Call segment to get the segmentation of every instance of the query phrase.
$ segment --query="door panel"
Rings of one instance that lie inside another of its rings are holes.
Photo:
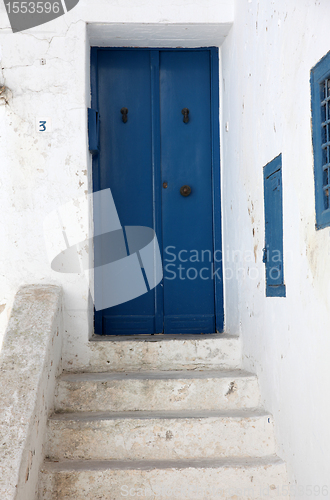
[[[189,333],[201,332],[210,333],[215,331],[213,263],[212,208],[211,119],[210,78],[210,57],[208,52],[200,51],[183,52],[177,51],[163,52],[160,56],[161,136],[161,156],[162,182],[167,182],[167,188],[162,190],[164,293],[164,311],[165,331],[172,333]],[[185,185],[191,186],[191,194],[185,197],[180,194],[180,188]],[[183,122],[182,108],[189,108],[188,123]]]
[[[140,226],[153,227],[153,201],[151,147],[151,112],[150,89],[150,55],[148,51],[114,51],[100,51],[98,55],[98,92],[100,123],[100,151],[99,155],[100,189],[110,188],[122,226]],[[128,302],[97,312],[96,318],[101,324],[101,334],[114,334],[155,333],[154,321],[155,311],[154,292],[150,291]],[[127,122],[123,123],[122,107],[128,108]]]

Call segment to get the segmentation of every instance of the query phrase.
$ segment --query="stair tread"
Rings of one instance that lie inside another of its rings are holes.
[[[151,334],[112,336],[114,335],[105,336],[93,335],[90,341],[93,342],[112,342],[135,341],[149,342],[172,341],[178,341],[193,340],[198,341],[218,339],[231,340],[239,340],[239,336],[222,333],[214,333],[210,334],[159,334],[149,335]]]
[[[270,416],[270,414],[261,408],[245,409],[235,410],[204,410],[150,411],[136,411],[114,412],[108,411],[82,412],[58,412],[51,415],[49,420],[56,421],[97,421],[108,420],[131,419],[195,419],[218,418],[234,419],[251,418]]]
[[[128,372],[91,372],[71,373],[67,372],[61,374],[58,380],[66,382],[102,382],[116,380],[166,380],[170,379],[175,380],[198,379],[229,378],[236,378],[251,377],[256,378],[256,375],[247,371],[239,369],[233,370],[202,370],[204,371],[190,370],[164,371],[150,371]]]
[[[237,457],[189,459],[169,460],[67,460],[55,461],[45,460],[42,466],[42,470],[46,472],[90,471],[101,470],[142,470],[165,469],[182,469],[193,468],[197,469],[204,468],[226,468],[230,467],[239,468],[245,468],[274,465],[279,465],[284,464],[283,460],[275,454],[261,457],[247,457],[237,458]]]

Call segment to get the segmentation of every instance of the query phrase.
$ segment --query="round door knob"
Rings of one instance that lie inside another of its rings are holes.
[[[180,188],[180,194],[185,197],[189,196],[190,195],[192,191],[190,186],[186,185],[185,185]]]

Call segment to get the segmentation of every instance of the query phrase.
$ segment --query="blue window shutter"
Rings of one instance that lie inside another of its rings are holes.
[[[89,151],[94,155],[98,153],[99,151],[99,115],[97,111],[93,109],[89,108],[88,109],[88,129],[89,147]]]
[[[330,52],[312,68],[310,80],[311,86],[312,127],[312,132],[314,159],[315,201],[316,221],[316,228],[319,229],[330,225],[330,124]]]
[[[283,220],[282,197],[282,155],[280,154],[264,167],[264,198],[265,220],[265,238],[264,261],[266,268],[266,297],[286,297],[286,292],[284,282],[283,251]]]

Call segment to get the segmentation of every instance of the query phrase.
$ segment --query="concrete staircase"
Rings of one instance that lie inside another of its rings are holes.
[[[91,342],[88,362],[76,368],[77,373],[63,373],[58,380],[55,411],[49,420],[45,462],[40,473],[39,500],[115,500],[137,497],[153,500],[233,499],[249,500],[279,497],[283,486],[288,487],[285,464],[276,454],[272,417],[260,407],[260,397],[256,376],[240,369],[241,352],[239,339],[227,335],[174,338],[161,336],[117,339],[103,342]]]

